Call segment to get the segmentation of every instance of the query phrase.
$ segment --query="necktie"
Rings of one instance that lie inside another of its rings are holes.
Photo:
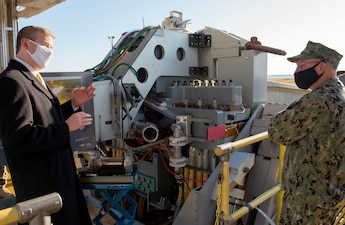
[[[40,83],[46,88],[46,85],[44,80],[40,74],[38,73],[36,73],[35,76]]]

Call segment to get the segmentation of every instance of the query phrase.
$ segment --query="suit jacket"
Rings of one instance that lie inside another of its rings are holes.
[[[13,182],[18,202],[27,200],[53,192],[57,192],[62,196],[63,204],[63,208],[57,213],[52,215],[53,225],[87,225],[91,223],[86,204],[78,178],[70,145],[70,139],[68,126],[65,122],[63,115],[62,108],[73,108],[71,107],[61,107],[57,98],[50,90],[45,88],[28,70],[25,66],[15,60],[11,60],[8,66],[0,76],[0,136],[2,140],[9,168]]]

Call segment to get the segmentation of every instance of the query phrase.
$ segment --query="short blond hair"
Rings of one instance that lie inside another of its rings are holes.
[[[41,32],[55,39],[54,33],[47,28],[39,26],[26,26],[20,30],[17,36],[16,51],[18,52],[21,46],[21,39],[23,38],[27,38],[32,40],[35,41],[37,33]]]

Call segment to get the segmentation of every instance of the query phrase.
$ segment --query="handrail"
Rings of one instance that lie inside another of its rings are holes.
[[[29,200],[21,202],[12,207],[0,210],[0,225],[5,225],[14,223],[18,222],[20,223],[24,223],[29,221],[40,216],[43,217],[59,211],[62,207],[62,200],[61,196],[57,193],[52,193],[46,195]]]
[[[218,157],[222,156],[223,164],[224,164],[221,173],[222,173],[223,181],[221,188],[222,194],[222,200],[221,209],[224,221],[228,224],[237,220],[262,203],[277,193],[278,193],[278,206],[277,221],[279,220],[281,211],[283,192],[279,184],[280,184],[282,176],[281,174],[283,163],[283,158],[285,151],[285,146],[281,145],[280,144],[279,167],[278,184],[260,195],[245,206],[237,210],[231,215],[229,217],[229,208],[228,204],[229,200],[229,187],[228,182],[229,166],[230,168],[229,161],[230,153],[231,153],[241,148],[263,140],[268,139],[268,131],[266,131],[261,133],[244,138],[243,139],[218,145],[215,147],[214,152]]]
[[[233,142],[229,142],[222,144],[216,146],[214,150],[215,154],[218,156],[223,156],[226,154],[232,153],[233,152],[238,149],[249,145],[263,140],[268,138],[268,131],[261,133],[244,138]]]
[[[266,201],[266,200],[270,198],[280,191],[281,189],[280,185],[277,185],[263,193],[253,200],[234,212],[231,216],[230,214],[229,221],[230,223],[236,221],[246,214],[251,210],[255,208],[259,205]]]
[[[0,223],[1,225],[5,225],[13,223],[18,222],[20,218],[20,214],[17,208],[15,206],[13,207],[8,208],[1,210],[0,211]]]

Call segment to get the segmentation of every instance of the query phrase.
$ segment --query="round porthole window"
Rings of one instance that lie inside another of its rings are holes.
[[[185,52],[183,48],[178,48],[176,53],[177,57],[178,60],[181,61],[185,58]]]
[[[154,54],[156,58],[160,60],[161,59],[164,57],[164,50],[163,46],[159,45],[157,45],[154,50]]]
[[[144,68],[139,68],[137,72],[138,76],[137,78],[140,83],[143,83],[147,81],[148,77],[148,73],[146,69]]]

